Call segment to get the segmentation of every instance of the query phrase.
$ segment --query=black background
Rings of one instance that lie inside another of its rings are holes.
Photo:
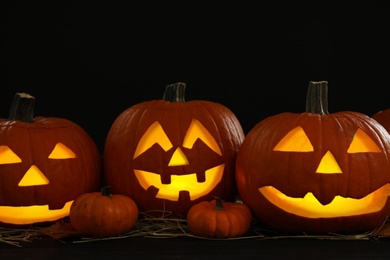
[[[389,5],[374,1],[322,1],[293,3],[252,1],[253,4],[224,1],[214,5],[195,2],[168,4],[163,1],[156,3],[136,3],[132,1],[12,1],[0,8],[1,30],[0,118],[7,118],[14,93],[26,92],[36,97],[35,116],[51,116],[68,118],[83,127],[95,140],[100,150],[103,151],[105,137],[116,117],[127,108],[139,102],[161,98],[166,85],[179,81],[187,83],[186,101],[200,99],[214,101],[225,105],[235,113],[246,133],[263,118],[282,112],[304,112],[307,87],[310,81],[327,80],[329,84],[329,113],[346,110],[361,112],[370,115],[380,110],[390,107],[390,101],[388,97],[390,64],[390,16]]]

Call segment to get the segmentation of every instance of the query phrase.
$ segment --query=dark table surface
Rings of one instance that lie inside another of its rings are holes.
[[[42,225],[22,228],[8,227],[0,227],[0,260],[11,259],[48,259],[52,260],[69,259],[75,260],[80,259],[185,259],[273,259],[390,259],[390,226],[386,223],[375,231],[344,235],[340,234],[318,235],[290,235],[282,234],[259,225],[255,221],[245,235],[233,238],[215,239],[198,237],[192,234],[184,220],[167,218],[143,218],[128,232],[116,237],[94,238],[89,238],[76,232],[71,226],[68,217],[59,221]]]
[[[0,236],[0,259],[52,259],[173,259],[238,259],[242,258],[249,259],[365,259],[390,259],[390,239],[385,238],[377,239],[354,239],[350,240],[306,238],[258,238],[213,240],[188,237],[166,237],[162,238],[156,237],[129,237],[104,240],[86,241],[70,239],[58,240],[46,236],[26,242],[20,242],[18,246],[2,242]]]

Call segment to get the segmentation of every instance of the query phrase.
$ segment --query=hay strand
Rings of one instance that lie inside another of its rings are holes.
[[[192,234],[188,227],[186,219],[171,217],[170,212],[162,212],[161,217],[155,217],[157,212],[140,212],[139,219],[130,231],[119,236],[111,237],[97,238],[85,237],[73,230],[69,222],[69,218],[65,218],[52,224],[50,227],[31,227],[26,229],[4,228],[0,228],[0,243],[4,243],[15,246],[21,247],[21,242],[31,242],[35,239],[45,236],[49,236],[56,240],[60,240],[66,238],[71,238],[71,243],[81,243],[105,240],[111,240],[128,238],[133,237],[160,238],[167,238],[188,237],[207,240],[228,240],[251,239],[257,239],[261,240],[268,239],[284,239],[288,238],[305,239],[336,240],[376,240],[381,238],[390,237],[390,224],[386,221],[379,227],[373,231],[360,234],[353,234],[349,235],[339,234],[315,235],[283,235],[279,234],[274,231],[255,225],[257,224],[252,225],[246,235],[232,238],[208,238],[196,236]]]

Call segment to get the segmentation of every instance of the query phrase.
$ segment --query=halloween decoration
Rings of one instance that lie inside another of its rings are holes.
[[[307,94],[305,113],[282,113],[263,119],[248,133],[237,155],[236,170],[236,177],[239,193],[244,203],[248,205],[261,223],[281,232],[292,233],[351,233],[372,230],[383,224],[390,211],[388,197],[390,193],[390,136],[377,121],[361,113],[346,111],[329,114],[327,101],[328,85],[326,81],[310,82]]]
[[[76,198],[70,208],[70,222],[72,226],[77,232],[90,237],[107,237],[118,236],[131,230],[137,221],[138,217],[138,209],[136,203],[128,196],[117,194],[111,194],[109,185],[101,188],[101,192],[84,193]]]
[[[372,115],[372,118],[379,122],[390,134],[390,109],[385,109],[380,111],[379,111]]]
[[[218,196],[226,200],[231,200],[236,196],[235,171],[235,163],[237,151],[244,138],[243,130],[238,120],[230,110],[221,104],[209,101],[195,100],[186,102],[184,98],[185,84],[180,82],[166,86],[163,99],[142,102],[127,109],[119,115],[112,125],[106,139],[104,151],[104,173],[107,184],[111,186],[113,192],[126,195],[134,199],[138,206],[140,211],[159,211],[170,212],[174,215],[184,217],[191,206],[203,200],[210,199],[211,194]]]
[[[227,202],[222,200],[218,197],[217,197],[211,201],[202,201],[192,206],[188,212],[187,217],[187,221],[188,227],[193,234],[201,237],[212,238],[231,238],[243,235],[248,231],[252,221],[252,214],[250,208],[246,205],[242,203]]]
[[[75,198],[82,193],[99,190],[101,178],[101,161],[99,152],[91,137],[78,125],[66,119],[40,116],[33,118],[35,97],[25,93],[17,93],[14,98],[8,119],[0,119],[0,222],[6,225],[27,225],[54,221],[69,215],[70,206]]]

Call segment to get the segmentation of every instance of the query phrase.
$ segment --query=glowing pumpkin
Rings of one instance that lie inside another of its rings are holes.
[[[361,113],[345,111],[329,114],[327,108],[327,81],[310,82],[305,113],[281,113],[262,120],[248,133],[237,155],[236,174],[238,190],[243,202],[250,206],[260,223],[282,232],[293,233],[350,233],[370,230],[381,226],[390,212],[390,205],[388,198],[390,191],[390,136],[380,124],[371,118]]]
[[[0,119],[0,222],[4,225],[27,225],[54,221],[69,215],[70,207],[74,199],[79,195],[86,192],[91,192],[99,189],[101,178],[101,160],[97,147],[91,138],[80,126],[66,119],[51,117],[33,117],[33,113],[35,98],[25,93],[17,93],[11,106],[9,119]]]
[[[231,200],[236,196],[235,171],[235,160],[238,149],[244,138],[243,130],[238,120],[230,110],[221,104],[208,101],[196,100],[185,102],[184,95],[186,85],[182,83],[167,85],[162,100],[155,100],[143,102],[127,109],[119,115],[112,125],[105,142],[104,155],[104,173],[107,184],[111,187],[113,193],[126,195],[134,199],[138,206],[140,211],[169,211],[174,215],[185,217],[187,212],[191,206],[203,200],[212,200],[212,195],[220,197],[225,200]]]

